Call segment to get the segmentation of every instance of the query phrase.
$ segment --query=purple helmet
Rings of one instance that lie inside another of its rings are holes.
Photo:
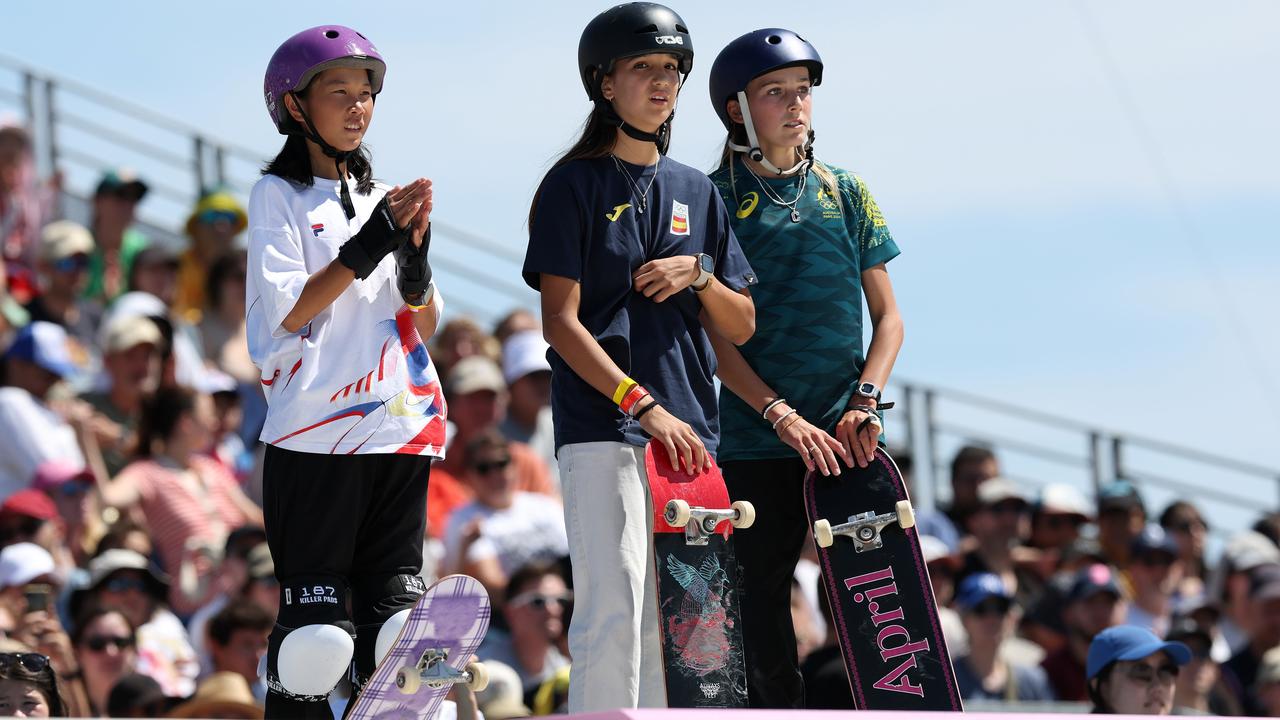
[[[366,69],[370,72],[372,92],[375,96],[381,91],[386,69],[385,62],[371,41],[355,30],[340,25],[327,25],[307,29],[286,40],[275,52],[269,62],[264,78],[264,99],[272,120],[281,134],[289,134],[297,126],[286,110],[283,99],[287,93],[302,91],[316,75],[327,69],[338,67]]]

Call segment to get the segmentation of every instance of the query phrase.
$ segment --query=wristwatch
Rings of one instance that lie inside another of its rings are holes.
[[[714,260],[710,255],[703,253],[699,253],[695,255],[699,274],[691,286],[696,292],[702,292],[708,288],[714,272]]]
[[[881,390],[875,384],[868,382],[862,382],[855,388],[855,395],[872,399],[878,403],[881,398]]]

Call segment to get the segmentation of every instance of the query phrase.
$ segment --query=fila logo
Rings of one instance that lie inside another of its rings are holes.
[[[660,35],[655,37],[655,39],[658,44],[677,45],[683,45],[684,41],[682,36],[674,35]]]
[[[606,213],[605,216],[610,222],[616,222],[616,221],[624,210],[631,207],[631,203],[626,203],[615,206],[612,213]]]
[[[320,233],[324,231],[324,227],[323,223],[317,223],[311,225],[311,229],[313,233],[313,237],[319,237]]]
[[[687,205],[673,200],[672,215],[670,227],[670,233],[674,235],[682,235],[687,236],[690,234],[689,221],[689,209]]]

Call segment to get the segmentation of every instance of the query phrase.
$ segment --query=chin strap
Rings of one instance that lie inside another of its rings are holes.
[[[340,183],[340,201],[346,216],[348,220],[354,219],[356,215],[354,207],[343,166],[351,155],[351,151],[340,151],[328,144],[316,130],[298,97],[294,95],[296,105],[303,118],[302,134],[308,139],[317,144],[325,155],[335,160],[335,166]]]
[[[768,170],[780,176],[794,173],[798,171],[807,172],[808,167],[813,164],[813,145],[815,137],[814,131],[810,130],[808,140],[804,149],[804,157],[795,165],[788,169],[780,169],[771,163],[761,149],[751,116],[745,91],[739,91],[737,97],[743,116],[745,128],[749,144],[745,146],[735,143],[730,139],[728,146],[731,150],[744,153],[751,159],[760,164]]]
[[[660,154],[665,155],[669,147],[671,123],[675,114],[674,110],[655,132],[646,132],[625,122],[616,111],[612,103],[606,100],[602,99],[596,101],[606,122],[620,129],[631,138],[644,142],[651,142],[655,144]]]

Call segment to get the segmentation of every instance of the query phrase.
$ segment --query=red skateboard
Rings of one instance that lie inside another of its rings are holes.
[[[646,466],[654,517],[654,555],[668,707],[691,707],[746,708],[747,689],[737,589],[738,571],[732,540],[733,527],[749,527],[755,517],[750,502],[731,502],[718,466],[694,476],[672,467],[665,448],[651,440],[646,450]]]

